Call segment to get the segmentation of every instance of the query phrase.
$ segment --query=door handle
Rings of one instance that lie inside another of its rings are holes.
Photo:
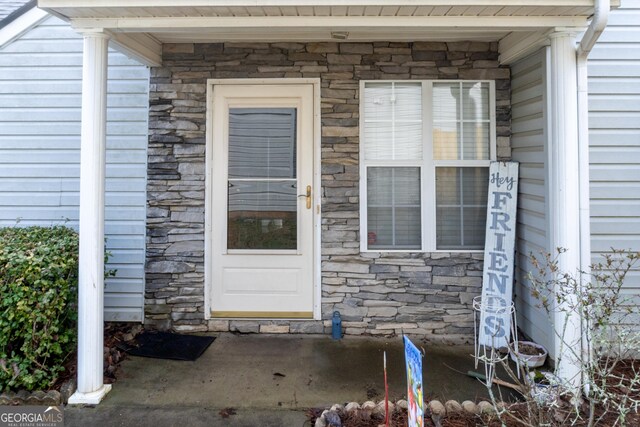
[[[311,186],[309,185],[307,185],[306,190],[306,194],[298,195],[298,197],[305,197],[306,199],[306,207],[307,209],[311,209],[311,201],[312,203],[311,196]]]

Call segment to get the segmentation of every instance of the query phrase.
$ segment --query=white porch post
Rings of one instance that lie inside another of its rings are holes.
[[[104,213],[106,126],[106,102],[108,47],[108,34],[98,31],[84,33],[81,132],[80,203],[79,230],[78,349],[77,390],[69,399],[70,404],[98,404],[110,389],[110,385],[103,384],[103,319],[104,261]]]
[[[550,35],[551,75],[549,80],[550,88],[550,111],[549,184],[550,250],[554,251],[560,247],[569,250],[559,257],[559,271],[577,275],[580,267],[579,155],[578,134],[577,95],[576,35],[568,32],[556,32]],[[580,387],[581,377],[580,361],[581,357],[581,322],[579,317],[570,312],[562,312],[559,306],[554,315],[555,339],[555,353],[559,375],[576,387]]]

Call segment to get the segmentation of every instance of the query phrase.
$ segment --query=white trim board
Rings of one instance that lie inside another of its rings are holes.
[[[111,47],[113,47],[127,56],[150,67],[159,67],[162,63],[162,44],[150,35],[142,33],[138,34],[129,34],[114,32],[107,32],[110,37]],[[26,12],[4,27],[0,29],[0,48],[4,47],[12,42],[39,24],[52,15],[41,9],[34,7]],[[74,28],[74,30],[82,32]]]
[[[230,6],[246,7],[257,6],[359,6],[379,5],[400,6],[408,5],[413,6],[453,6],[457,5],[478,6],[579,6],[593,6],[593,0],[506,0],[501,2],[493,0],[468,0],[453,2],[448,2],[444,0],[183,0],[182,5],[186,7],[209,6],[215,6],[219,7]],[[176,0],[44,0],[40,0],[40,6],[45,7],[164,7],[176,6]],[[613,5],[620,3],[614,0]]]
[[[110,29],[115,31],[130,32],[180,31],[193,30],[197,33],[209,29],[237,29],[241,28],[256,29],[284,28],[292,30],[298,28],[319,28],[330,31],[355,30],[361,28],[419,28],[437,28],[443,30],[449,30],[453,33],[462,29],[478,29],[485,31],[500,29],[511,31],[530,31],[558,27],[574,27],[583,28],[587,26],[587,17],[581,16],[404,16],[268,16],[222,17],[177,16],[172,17],[104,18],[72,18],[72,25],[77,28],[97,28]]]
[[[46,12],[36,7],[34,7],[17,18],[1,29],[0,30],[0,48],[2,48],[13,41],[51,15]]]
[[[144,33],[132,34],[109,32],[112,43],[115,48],[127,56],[149,67],[160,67],[162,64],[162,43],[150,35]]]

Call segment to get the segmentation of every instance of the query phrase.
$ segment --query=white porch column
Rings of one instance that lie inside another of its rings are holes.
[[[78,349],[77,390],[69,399],[70,404],[98,404],[110,389],[110,385],[103,384],[103,325],[104,257],[104,211],[106,131],[106,102],[108,47],[109,35],[99,31],[84,33],[81,132],[80,201],[79,227]]]
[[[550,250],[554,251],[560,247],[568,250],[559,257],[559,271],[577,275],[580,267],[579,155],[578,134],[576,48],[575,34],[567,32],[557,32],[550,35],[550,111],[549,184]],[[554,316],[554,325],[556,330],[555,345],[555,354],[559,375],[576,387],[580,387],[581,377],[580,363],[581,355],[581,322],[579,317],[561,311],[557,309]]]

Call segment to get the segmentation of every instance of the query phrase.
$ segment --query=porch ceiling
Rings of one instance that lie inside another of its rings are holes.
[[[581,32],[586,26],[594,8],[594,0],[328,0],[182,0],[178,2],[174,0],[38,0],[38,6],[70,22],[77,30],[104,29],[114,34],[114,41],[131,54],[151,65],[161,63],[162,43],[187,43],[243,41],[455,41],[469,40],[501,42],[500,52],[509,50],[507,57],[512,58],[526,46],[539,45],[536,41],[555,28],[573,28]],[[616,6],[619,0],[615,0],[611,3]]]

